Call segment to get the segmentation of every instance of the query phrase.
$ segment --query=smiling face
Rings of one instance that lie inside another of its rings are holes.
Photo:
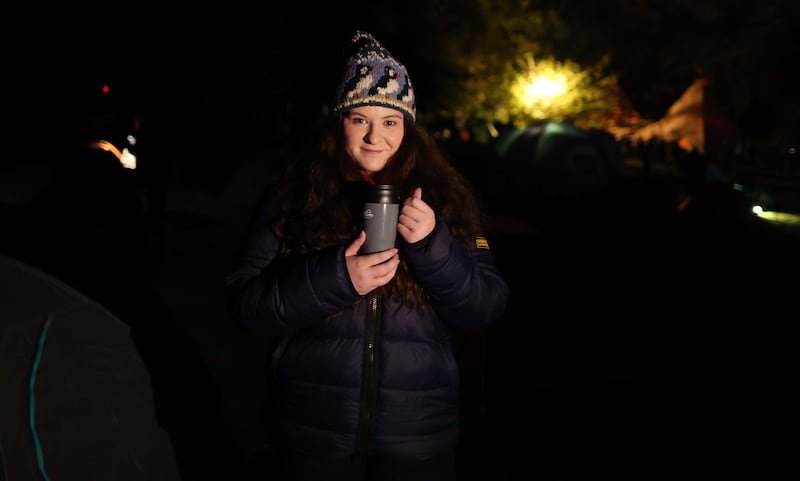
[[[364,175],[371,176],[385,167],[391,158],[398,150],[403,140],[405,129],[403,114],[399,111],[391,108],[376,106],[363,106],[351,109],[343,114],[342,119],[347,152],[350,156],[359,166]]]

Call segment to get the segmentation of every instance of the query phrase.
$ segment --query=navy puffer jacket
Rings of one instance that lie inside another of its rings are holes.
[[[469,251],[452,236],[441,219],[427,239],[412,245],[399,241],[400,256],[407,262],[433,302],[422,314],[402,303],[357,294],[349,278],[344,257],[345,245],[290,258],[279,257],[279,241],[271,227],[272,211],[269,202],[262,202],[250,227],[237,266],[226,279],[226,292],[229,311],[235,320],[255,334],[282,338],[272,357],[278,444],[303,455],[331,459],[346,458],[358,452],[401,461],[419,461],[455,447],[458,438],[459,398],[458,369],[453,355],[451,330],[476,331],[485,329],[504,312],[510,289],[495,266],[492,253],[481,239]]]

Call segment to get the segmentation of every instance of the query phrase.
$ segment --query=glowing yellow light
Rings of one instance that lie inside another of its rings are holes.
[[[527,119],[526,121],[547,119],[554,120],[563,120],[579,100],[580,83],[586,76],[570,63],[563,63],[550,59],[542,59],[536,62],[531,55],[519,61],[518,67],[519,72],[510,83],[508,89],[509,94],[508,111],[504,114],[521,119]]]
[[[762,211],[755,213],[761,218],[773,222],[786,225],[800,225],[800,214],[792,213],[781,212],[771,211]]]
[[[567,88],[565,80],[563,76],[553,77],[537,76],[532,83],[526,87],[524,91],[526,96],[531,99],[551,99],[565,93]]]

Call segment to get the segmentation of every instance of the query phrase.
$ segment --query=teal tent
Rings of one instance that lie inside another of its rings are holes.
[[[500,174],[509,182],[511,187],[526,193],[539,195],[545,198],[561,198],[603,191],[606,188],[613,173],[613,166],[602,140],[591,132],[585,131],[563,122],[548,121],[506,131],[495,141],[495,148],[501,158]]]
[[[0,255],[0,426],[0,481],[63,480],[107,480],[178,481],[180,477],[170,437],[157,423],[149,374],[129,334],[129,327],[102,306],[52,276],[13,258]]]

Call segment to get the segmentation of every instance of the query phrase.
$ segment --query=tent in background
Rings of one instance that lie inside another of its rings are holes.
[[[606,189],[614,168],[608,157],[607,148],[597,136],[564,122],[546,121],[510,131],[499,137],[494,146],[501,158],[499,173],[509,181],[514,188],[546,198],[564,198],[599,192]]]
[[[696,79],[670,107],[662,118],[638,128],[628,135],[631,140],[645,142],[655,139],[667,143],[676,143],[686,151],[696,150],[700,153],[705,153],[704,114],[703,115],[704,92],[708,82],[703,79]]]
[[[539,227],[558,225],[576,212],[586,215],[585,205],[589,204],[600,205],[597,201],[606,195],[617,173],[612,151],[614,139],[608,134],[582,130],[568,123],[553,121],[547,121],[518,128],[514,128],[500,134],[493,144],[499,158],[489,169],[488,198],[493,211],[509,216],[534,222]]]
[[[170,437],[157,423],[149,374],[129,334],[129,327],[103,307],[50,275],[12,258],[0,255],[0,384],[3,390],[0,399],[0,481],[35,480],[124,480],[177,481],[180,477]]]

